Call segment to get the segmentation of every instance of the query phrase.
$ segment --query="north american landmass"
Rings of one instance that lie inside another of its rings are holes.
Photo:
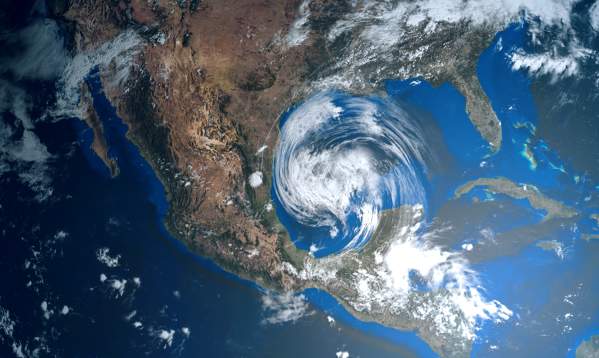
[[[381,305],[368,307],[360,306],[356,284],[377,267],[377,254],[389,247],[393,230],[408,230],[416,224],[418,207],[403,207],[385,214],[384,223],[363,250],[317,260],[294,246],[282,225],[278,222],[271,200],[272,155],[278,140],[278,120],[286,110],[306,97],[316,87],[327,87],[330,79],[353,75],[358,79],[342,89],[359,95],[379,90],[384,79],[421,77],[436,85],[450,81],[465,98],[465,110],[474,126],[495,152],[501,145],[501,125],[476,75],[476,63],[499,29],[490,25],[473,25],[467,21],[439,24],[432,33],[423,34],[426,21],[415,27],[404,26],[405,35],[401,43],[395,44],[390,58],[381,58],[344,72],[343,59],[360,55],[359,28],[350,30],[333,41],[329,40],[331,27],[351,11],[350,1],[311,0],[305,12],[300,1],[196,1],[149,2],[140,0],[122,1],[57,1],[49,2],[53,16],[64,22],[74,54],[92,53],[124,32],[132,30],[139,39],[126,77],[112,60],[99,69],[106,93],[129,129],[128,136],[139,148],[164,185],[170,206],[165,221],[168,230],[197,254],[209,258],[226,270],[269,289],[285,291],[316,287],[331,293],[351,312],[361,319],[416,332],[436,351],[445,356],[468,356],[472,341],[461,336],[461,332],[441,331],[427,314],[407,314],[425,301],[443,301],[443,294],[420,293],[410,296],[402,310],[392,311]],[[101,126],[92,107],[82,115],[94,132],[92,148],[116,176],[119,168],[109,157]],[[289,36],[305,16],[306,38],[299,42]],[[553,214],[565,212],[544,200],[543,205]],[[85,85],[81,85],[82,103],[88,102]],[[255,173],[261,182],[252,184],[249,179]],[[417,59],[406,55],[420,49]],[[494,187],[508,190],[512,187],[501,184]],[[464,318],[455,311],[457,323]],[[532,205],[538,199],[528,197]]]

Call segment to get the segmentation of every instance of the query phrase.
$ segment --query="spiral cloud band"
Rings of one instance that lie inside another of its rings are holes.
[[[358,97],[339,92],[326,92],[312,96],[292,111],[284,120],[281,128],[280,141],[275,153],[273,189],[281,206],[288,215],[299,224],[314,228],[328,228],[329,237],[344,241],[343,249],[359,248],[372,236],[379,222],[382,210],[399,207],[404,204],[423,204],[425,200],[424,190],[419,175],[423,167],[424,147],[418,126],[412,121],[407,113],[391,102],[376,97]]]

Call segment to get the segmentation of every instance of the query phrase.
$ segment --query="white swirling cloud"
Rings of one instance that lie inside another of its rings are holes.
[[[419,140],[419,131],[404,112],[392,103],[365,97],[353,97],[343,94],[326,92],[309,98],[291,113],[281,129],[280,142],[276,150],[273,185],[278,198],[285,210],[299,223],[313,227],[328,227],[331,237],[351,237],[346,248],[356,248],[366,242],[378,225],[381,210],[385,209],[385,204],[396,207],[405,203],[423,203],[424,193],[414,166],[422,163],[422,156],[425,151]],[[351,224],[351,217],[357,218],[358,225]]]

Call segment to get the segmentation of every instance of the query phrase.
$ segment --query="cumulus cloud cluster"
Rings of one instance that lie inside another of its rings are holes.
[[[97,260],[105,265],[110,268],[114,268],[119,266],[119,262],[121,258],[121,255],[110,255],[110,249],[105,247],[96,250],[96,256]]]
[[[278,324],[288,322],[295,322],[306,314],[309,308],[304,295],[291,292],[287,292],[280,294],[269,291],[262,296],[262,306],[266,316],[263,320],[263,323],[268,324]]]

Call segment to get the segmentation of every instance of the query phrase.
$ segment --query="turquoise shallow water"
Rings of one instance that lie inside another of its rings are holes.
[[[512,70],[508,55],[517,48],[526,48],[526,24],[515,24],[499,33],[493,43],[482,55],[478,64],[478,76],[502,124],[503,146],[497,154],[489,155],[489,151],[463,113],[463,99],[448,84],[435,89],[424,82],[414,85],[412,81],[387,82],[387,92],[396,99],[418,106],[431,113],[442,130],[448,148],[456,162],[455,173],[434,178],[432,187],[438,199],[431,202],[443,202],[446,187],[450,191],[461,183],[480,177],[503,176],[515,182],[532,184],[548,195],[569,205],[586,214],[590,208],[584,207],[584,197],[593,193],[594,189],[591,183],[578,184],[571,168],[565,163],[541,140],[535,139],[531,130],[538,122],[534,101],[530,90],[531,80],[525,73]],[[475,269],[481,273],[487,293],[514,308],[516,318],[499,327],[489,322],[485,324],[474,351],[473,356],[563,356],[572,352],[577,343],[597,326],[596,305],[587,305],[599,293],[589,270],[597,249],[580,239],[580,229],[590,229],[587,219],[583,218],[575,226],[556,230],[548,237],[563,242],[568,248],[567,259],[561,260],[552,253],[531,246],[518,254],[475,265]],[[576,319],[563,319],[569,312],[562,299],[581,286],[561,284],[565,280],[574,279],[584,288],[578,297],[587,296],[579,306],[569,307]],[[522,154],[524,145],[528,145],[534,154],[537,164],[534,168]],[[523,122],[527,127],[518,126]],[[443,182],[440,187],[434,185]],[[528,205],[525,201],[519,205]]]

